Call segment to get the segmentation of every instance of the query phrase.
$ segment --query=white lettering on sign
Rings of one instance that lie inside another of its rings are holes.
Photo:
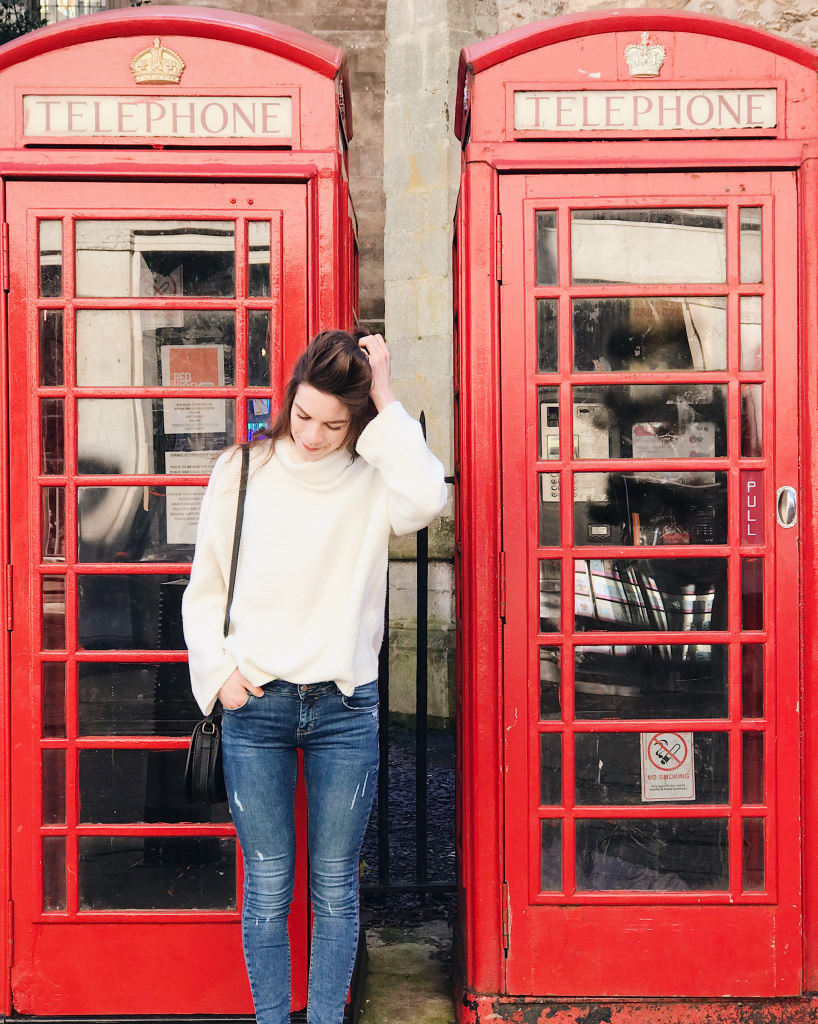
[[[774,128],[777,123],[777,89],[756,89],[657,90],[521,91],[514,93],[514,130],[521,131],[575,132],[584,131],[727,131]]]
[[[24,133],[25,137],[85,138],[92,137],[287,139],[293,134],[291,97],[205,96],[152,96],[26,95],[23,99]]]

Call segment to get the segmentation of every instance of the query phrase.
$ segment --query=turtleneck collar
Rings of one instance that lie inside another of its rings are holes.
[[[305,460],[300,454],[291,438],[280,438],[275,443],[275,456],[284,469],[302,485],[314,489],[329,489],[339,482],[342,476],[353,464],[353,457],[346,447],[341,448],[316,461]]]

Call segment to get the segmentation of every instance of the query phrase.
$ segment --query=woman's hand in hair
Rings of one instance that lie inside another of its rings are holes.
[[[236,669],[227,679],[218,692],[218,698],[225,710],[235,710],[243,706],[249,699],[248,692],[258,697],[264,697],[264,692],[262,688],[254,685],[250,682]]]
[[[370,396],[378,412],[397,399],[391,388],[390,377],[390,353],[381,334],[366,336],[360,339],[359,345],[366,353],[369,360],[372,377]]]

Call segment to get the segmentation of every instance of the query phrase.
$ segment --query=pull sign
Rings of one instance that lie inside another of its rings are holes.
[[[741,498],[741,542],[743,546],[764,544],[763,471],[749,470],[742,470],[740,476]]]
[[[784,528],[790,528],[796,525],[797,519],[797,494],[794,488],[790,486],[782,486],[777,492],[776,514],[778,525]]]

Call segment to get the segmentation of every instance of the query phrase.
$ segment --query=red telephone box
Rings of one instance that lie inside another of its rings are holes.
[[[461,51],[456,130],[464,150],[455,246],[457,520],[460,731],[461,1019],[580,1020],[677,1021],[744,1019],[744,998],[763,998],[771,1019],[805,1020],[814,1012],[818,947],[815,860],[804,843],[817,812],[814,767],[817,665],[815,639],[816,259],[816,52],[738,24],[688,14],[637,10],[561,18],[518,29]]]
[[[290,369],[313,331],[354,320],[357,292],[354,224],[347,184],[347,146],[352,124],[343,51],[297,31],[254,17],[200,8],[149,7],[81,18],[25,36],[0,50],[0,168],[3,230],[2,413],[3,562],[7,643],[3,648],[3,901],[0,936],[11,955],[0,1010],[32,1015],[249,1014],[253,1009],[242,961],[238,910],[242,868],[227,810],[188,806],[181,788],[187,738],[199,713],[189,693],[180,612],[203,487],[219,450],[268,423]],[[294,1011],[305,1006],[308,933],[304,800],[301,793],[297,880],[291,924]]]

